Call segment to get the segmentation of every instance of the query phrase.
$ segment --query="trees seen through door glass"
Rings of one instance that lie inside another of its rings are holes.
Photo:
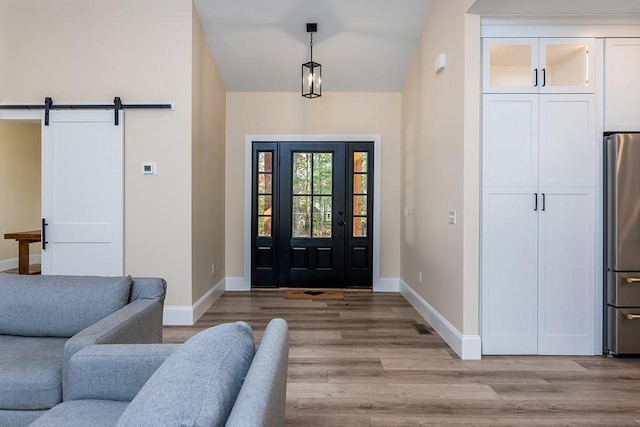
[[[353,155],[353,237],[367,237],[367,196],[368,166],[367,152],[354,152]]]
[[[258,172],[257,176],[258,180],[257,184],[258,192],[258,236],[264,237],[268,237],[272,235],[271,224],[272,226],[273,176],[273,152],[268,151],[258,153]]]
[[[292,199],[292,237],[319,238],[330,238],[332,234],[331,224],[333,197],[333,181],[333,153],[327,152],[294,152],[292,162],[292,184],[293,188]]]

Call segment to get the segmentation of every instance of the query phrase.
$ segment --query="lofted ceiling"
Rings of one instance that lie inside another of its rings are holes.
[[[421,35],[431,0],[194,0],[201,21],[223,82],[227,91],[276,92],[300,92],[301,78],[301,64],[309,60],[309,35],[306,31],[306,22],[316,22],[319,30],[314,35],[314,60],[322,64],[323,92],[396,92],[401,91],[411,59]]]

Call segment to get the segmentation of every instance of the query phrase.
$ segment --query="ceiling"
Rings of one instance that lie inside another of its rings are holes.
[[[223,82],[227,91],[274,92],[298,92],[301,85],[301,64],[309,60],[309,35],[306,31],[306,23],[317,22],[319,31],[313,35],[314,60],[322,64],[323,92],[401,92],[411,59],[421,35],[431,0],[194,0],[201,21]]]
[[[314,34],[314,60],[322,64],[323,92],[401,92],[411,59],[421,35],[431,1],[427,0],[194,0],[201,21],[224,84],[227,91],[266,92],[296,92],[300,90],[301,64],[309,60],[309,35],[306,31],[306,22],[318,23],[318,32]],[[640,0],[476,0],[467,12],[483,15],[640,15]]]

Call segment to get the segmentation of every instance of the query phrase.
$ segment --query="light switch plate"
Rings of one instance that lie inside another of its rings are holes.
[[[457,221],[456,215],[456,211],[454,210],[450,210],[448,213],[448,220],[449,224],[454,225],[456,224],[456,219]]]

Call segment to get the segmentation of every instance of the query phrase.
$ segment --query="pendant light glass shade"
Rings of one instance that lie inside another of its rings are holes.
[[[321,87],[322,83],[321,70],[321,64],[313,61],[313,32],[317,32],[317,24],[311,24],[307,23],[307,32],[310,33],[310,61],[302,64],[302,96],[309,98],[316,98],[321,96],[322,91]]]

